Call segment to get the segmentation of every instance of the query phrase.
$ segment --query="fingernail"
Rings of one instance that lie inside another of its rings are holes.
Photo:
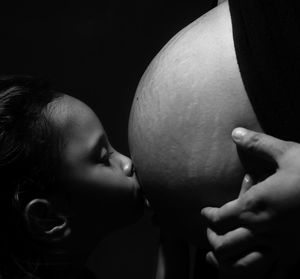
[[[232,132],[232,138],[237,141],[241,140],[246,134],[247,132],[247,130],[243,128],[235,128]]]

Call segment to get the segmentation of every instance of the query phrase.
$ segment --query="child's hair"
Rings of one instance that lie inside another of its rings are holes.
[[[15,258],[20,258],[24,261],[30,261],[30,251],[24,247],[24,241],[28,242],[29,236],[26,231],[22,216],[22,212],[27,202],[36,197],[41,198],[52,190],[55,185],[56,173],[59,160],[58,156],[59,152],[59,138],[58,134],[50,124],[45,111],[49,104],[61,95],[53,90],[46,82],[32,77],[24,76],[0,76],[0,218],[1,222],[0,231],[0,273],[5,278],[13,278],[19,275],[13,275],[13,271],[17,271],[19,264]]]

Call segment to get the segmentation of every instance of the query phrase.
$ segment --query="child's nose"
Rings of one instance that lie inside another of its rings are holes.
[[[126,176],[132,176],[134,172],[132,161],[131,159],[121,154],[120,155],[120,161],[121,167],[123,171]]]

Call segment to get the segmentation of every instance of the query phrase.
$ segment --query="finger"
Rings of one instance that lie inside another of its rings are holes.
[[[213,255],[218,263],[218,268],[222,278],[265,278],[271,267],[271,265],[274,261],[272,254],[268,251],[269,252],[263,251],[252,251],[249,253],[247,253],[241,257],[231,261],[221,260],[217,255]]]
[[[253,185],[253,180],[249,174],[246,174],[244,177],[241,188],[239,195],[240,196],[250,189]]]
[[[239,227],[246,227],[255,232],[263,232],[267,230],[270,222],[273,217],[272,211],[268,210],[268,205],[270,197],[270,192],[278,182],[278,175],[274,174],[263,181],[254,185],[243,194],[236,199],[227,203],[221,207],[206,207],[201,210],[201,214],[207,222],[209,227],[211,227],[220,234],[224,234]]]
[[[273,162],[278,162],[279,159],[283,154],[289,147],[289,142],[286,142],[273,137],[262,133],[256,132],[242,128],[237,128],[233,130],[232,135],[233,141],[240,147],[256,154]]]
[[[219,263],[217,259],[212,251],[208,252],[206,255],[206,259],[208,263],[217,268],[219,267]]]
[[[207,238],[214,251],[219,257],[223,259],[227,259],[238,255],[243,251],[247,250],[251,245],[258,245],[257,240],[258,239],[254,240],[254,236],[251,231],[245,228],[239,228],[229,232],[223,235],[219,235],[215,232],[209,228],[207,228]]]
[[[240,227],[246,227],[257,233],[258,232],[262,233],[270,230],[269,226],[271,221],[274,216],[273,212],[267,208],[268,203],[269,193],[276,181],[275,180],[274,175],[269,177],[264,181],[252,186],[251,188],[237,199],[229,202],[219,208],[215,207],[206,207],[201,210],[202,215],[207,222],[209,227],[213,228],[219,234],[224,234]]]
[[[208,227],[207,232],[207,238],[215,253],[218,257],[224,260],[228,260],[232,258],[237,257],[242,254],[246,251],[250,249],[256,249],[260,247],[267,247],[269,241],[266,239],[256,235],[255,236],[253,232],[246,228],[240,227],[223,235],[219,235]]]
[[[266,274],[270,267],[272,260],[272,255],[268,253],[265,253],[261,251],[255,251],[251,252],[245,256],[237,260],[232,266],[232,270],[233,270],[238,273],[252,274],[252,275],[256,274],[262,276],[266,275]]]
[[[216,228],[222,231],[218,231],[224,233],[237,227],[240,227],[239,217],[241,210],[239,203],[239,199],[228,202],[228,203],[219,208],[215,207],[208,207],[204,208],[201,210],[201,214],[209,224],[211,227]]]

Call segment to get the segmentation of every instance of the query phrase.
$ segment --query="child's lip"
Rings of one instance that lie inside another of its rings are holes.
[[[138,216],[142,216],[143,213],[146,207],[146,202],[145,196],[137,180],[135,180],[134,187],[134,198],[137,211],[140,215]]]
[[[135,196],[136,198],[141,199],[145,201],[146,199],[145,193],[144,192],[142,188],[137,179],[137,177],[135,173],[133,175],[134,182],[133,185],[134,183],[134,188]]]

